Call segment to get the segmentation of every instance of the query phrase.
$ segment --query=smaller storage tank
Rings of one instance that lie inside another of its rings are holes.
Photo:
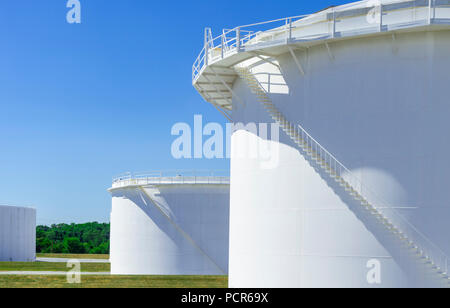
[[[111,249],[110,253],[111,271],[112,275],[228,275],[229,221],[229,176],[216,175],[222,173],[173,172],[159,173],[129,174],[115,178],[112,186],[109,190],[112,195],[111,230]]]
[[[9,206],[0,205],[0,262],[33,262],[36,258],[36,210],[32,208]]]

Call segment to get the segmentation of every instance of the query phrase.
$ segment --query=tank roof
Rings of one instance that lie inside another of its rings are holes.
[[[0,204],[0,208],[10,208],[19,209],[32,210],[36,210],[36,208],[34,207],[28,206],[24,206],[8,205]]]
[[[230,118],[229,112],[232,108],[233,91],[232,86],[237,77],[234,67],[248,60],[256,58],[264,61],[299,48],[309,47],[322,44],[326,45],[334,41],[379,35],[384,33],[449,29],[450,23],[450,0],[383,0],[379,1],[365,0],[328,8],[313,14],[296,16],[236,27],[230,30],[224,30],[220,36],[213,38],[209,29],[205,34],[205,45],[193,65],[192,72],[192,79],[193,85],[203,98],[221,111],[226,117]]]

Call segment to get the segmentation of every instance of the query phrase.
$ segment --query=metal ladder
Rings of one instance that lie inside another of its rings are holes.
[[[299,125],[298,127],[289,122],[279,110],[274,105],[268,94],[255,77],[247,67],[236,66],[235,70],[239,76],[247,85],[253,94],[257,96],[258,100],[270,115],[272,119],[278,123],[282,129],[295,143],[311,161],[312,161],[330,177],[334,181],[346,191],[349,195],[362,209],[366,213],[391,236],[395,239],[397,244],[407,256],[412,256],[421,271],[426,274],[425,278],[429,278],[432,286],[445,287],[450,287],[450,278],[448,275],[448,257],[436,246],[402,216],[400,214],[396,214],[406,228],[401,229],[397,226],[383,213],[383,209],[378,208],[368,201],[372,193],[368,190],[364,190],[362,184],[359,179],[355,176],[329,152],[323,147],[305,130]],[[389,208],[388,212],[392,212],[392,208]]]

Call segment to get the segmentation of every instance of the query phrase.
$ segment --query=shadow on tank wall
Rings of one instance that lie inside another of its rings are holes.
[[[401,209],[408,218],[450,255],[450,243],[445,235],[450,233],[450,227],[447,222],[450,215],[450,191],[448,187],[450,168],[450,139],[445,132],[449,130],[450,105],[446,103],[446,81],[450,65],[448,58],[450,51],[450,30],[430,33],[424,32],[397,35],[395,43],[390,36],[359,39],[331,44],[332,58],[324,45],[294,51],[305,74],[300,71],[290,53],[275,58],[282,70],[273,65],[261,62],[255,71],[261,84],[268,90],[273,102],[286,118],[293,123],[300,124],[317,140],[353,172],[357,172],[362,180],[394,207]],[[242,120],[258,118],[269,123],[273,121],[261,105],[247,103],[244,109],[235,101],[236,108],[233,115]],[[238,80],[235,85],[238,93],[246,93],[244,98],[246,102],[256,101],[252,93],[243,89],[247,86]],[[293,141],[286,134],[281,133],[279,142],[297,148]],[[280,88],[281,79],[285,82],[288,89]],[[270,85],[271,80],[277,81]]]

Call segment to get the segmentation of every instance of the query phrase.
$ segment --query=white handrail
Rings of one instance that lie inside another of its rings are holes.
[[[296,129],[297,134],[303,139],[311,150],[325,163],[333,170],[334,174],[333,176],[341,178],[346,182],[359,194],[381,214],[382,214],[389,220],[412,241],[421,248],[426,256],[427,256],[446,273],[448,273],[449,259],[445,252],[444,252],[426,236],[420,231],[408,220],[393,207],[388,204],[385,200],[376,194],[369,188],[365,185],[359,177],[355,175],[344,165],[319,143],[300,125]]]
[[[112,188],[117,188],[131,186],[135,186],[155,184],[184,184],[182,183],[191,184],[230,184],[229,172],[225,170],[168,170],[166,171],[142,172],[135,173],[129,172],[113,177],[112,184]]]
[[[374,207],[377,211],[387,219],[411,241],[420,249],[422,250],[422,254],[434,262],[444,273],[449,274],[449,266],[450,259],[443,250],[442,250],[420,231],[406,218],[387,202],[364,185],[360,178],[355,175],[342,163],[323,146],[310,135],[300,124],[295,127],[295,132],[303,141],[312,154],[316,155],[316,160],[320,160],[333,170],[332,176],[342,179],[351,186],[351,188],[364,198],[364,200]],[[269,98],[269,94],[261,84],[257,78],[253,78],[258,85],[261,91]]]
[[[206,45],[212,48],[203,48],[193,65],[192,72],[193,84],[205,67],[230,56],[244,48],[261,43],[260,38],[266,43],[289,44],[291,40],[300,40],[304,41],[349,36],[364,33],[373,33],[383,31],[389,31],[391,27],[407,28],[415,24],[431,24],[436,18],[436,10],[442,9],[440,20],[445,19],[450,25],[450,16],[448,7],[450,0],[383,0],[379,6],[381,14],[379,20],[372,23],[361,21],[361,16],[368,13],[371,8],[368,1],[361,1],[328,9],[317,13],[306,15],[300,15],[251,24],[241,26],[230,29],[224,29],[222,34],[208,41]],[[382,17],[391,13],[396,14],[400,11],[422,9],[428,14],[424,14],[423,18],[417,18],[414,13],[391,19]],[[323,27],[314,28],[314,26],[333,22],[331,29],[323,30]],[[355,22],[342,29],[337,28],[350,20],[355,17]],[[261,28],[261,26],[272,25],[277,23],[279,24],[270,29]],[[215,48],[220,48],[222,52],[217,52]],[[231,34],[235,35],[231,38],[227,38]],[[390,20],[389,24],[382,23]],[[269,34],[273,36],[264,37]],[[445,18],[442,18],[443,13]]]

